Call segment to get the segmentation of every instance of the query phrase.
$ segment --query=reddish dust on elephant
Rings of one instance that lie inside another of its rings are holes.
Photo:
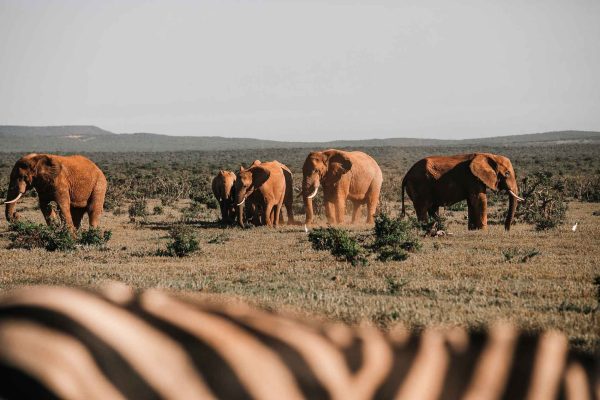
[[[35,188],[38,195],[40,208],[48,225],[56,216],[50,203],[54,201],[58,206],[62,218],[69,229],[73,232],[80,227],[83,216],[88,213],[90,227],[97,227],[102,213],[107,186],[107,181],[102,171],[89,159],[80,155],[66,156],[61,156],[46,154],[29,154],[19,159],[15,164],[11,172],[7,196],[5,214],[8,221],[17,220],[16,205],[19,199],[31,188]]]
[[[234,194],[235,190],[234,185],[235,185],[236,177],[235,173],[231,171],[222,170],[212,179],[212,190],[215,197],[219,203],[223,223],[229,223],[234,221],[236,213]]]
[[[284,164],[276,160],[271,161],[277,164],[281,167],[285,180],[286,184],[284,200],[283,204],[285,207],[288,219],[287,224],[295,225],[295,221],[293,213],[294,190],[293,183],[293,174],[291,170]],[[251,166],[260,165],[263,163],[259,160],[255,160]],[[283,224],[283,212],[281,214],[279,222]]]
[[[506,191],[509,197],[509,205],[505,223],[505,229],[509,230],[515,215],[517,200],[523,200],[518,195],[518,188],[515,173],[511,162],[507,157],[488,153],[473,153],[448,156],[431,156],[423,159],[414,164],[406,174],[402,182],[402,215],[405,215],[404,197],[405,190],[412,201],[419,221],[427,221],[429,217],[438,217],[439,207],[451,205],[463,200],[467,200],[468,210],[468,229],[487,229],[487,189]]]
[[[255,210],[260,220],[268,226],[278,226],[280,217],[281,209],[284,201],[286,190],[286,182],[280,162],[263,162],[258,165],[253,165],[247,169],[240,168],[235,184],[235,195],[239,226],[244,226],[244,211],[246,200],[252,203],[250,209]]]
[[[379,201],[379,197],[383,180],[382,172],[376,161],[368,155],[359,151],[348,152],[334,149],[311,152],[306,159],[303,168],[303,174],[302,193],[306,210],[306,224],[312,223],[314,214],[313,209],[313,199],[317,194],[319,187],[322,187],[325,211],[328,223],[335,224],[340,224],[344,223],[346,208],[346,201],[350,200],[353,205],[352,224],[357,221],[362,205],[367,205],[367,223],[373,223],[375,214]]]

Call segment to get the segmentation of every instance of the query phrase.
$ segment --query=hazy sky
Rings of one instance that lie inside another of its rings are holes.
[[[0,0],[0,124],[41,125],[93,124],[115,132],[150,132],[180,135],[213,135],[291,140],[324,140],[340,138],[409,137],[465,138],[569,129],[600,130],[600,0],[574,0],[372,1],[168,1]]]

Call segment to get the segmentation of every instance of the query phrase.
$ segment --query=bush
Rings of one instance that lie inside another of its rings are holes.
[[[534,257],[541,254],[539,250],[534,248],[528,249],[510,248],[501,251],[503,258],[505,262],[516,262],[525,263]]]
[[[135,222],[137,217],[145,218],[148,216],[147,203],[146,198],[136,199],[129,207],[128,212],[131,222]]]
[[[451,211],[466,211],[468,207],[467,204],[466,200],[465,200],[458,202],[449,206],[445,207],[446,210]]]
[[[156,215],[163,215],[164,213],[164,208],[162,206],[158,205],[153,208],[153,214]]]
[[[78,242],[83,245],[90,246],[94,246],[98,247],[103,246],[109,241],[112,236],[112,231],[108,230],[102,231],[98,228],[89,228],[88,230],[84,230],[79,233],[79,237]]]
[[[566,193],[576,199],[588,202],[600,202],[600,175],[597,174],[593,176],[577,176],[566,178],[564,184]]]
[[[216,209],[220,206],[218,202],[212,193],[213,192],[205,191],[200,191],[192,195],[191,198],[195,203],[205,204],[208,209]]]
[[[72,236],[70,232],[64,224],[48,226],[34,223],[30,221],[17,221],[10,224],[11,233],[9,237],[11,243],[8,248],[21,248],[25,249],[44,248],[49,251],[70,251],[75,249],[76,241]]]
[[[166,251],[159,251],[157,255],[176,257],[183,257],[199,250],[199,244],[195,234],[190,227],[183,225],[178,225],[169,230],[169,236],[171,240],[167,245]]]
[[[560,181],[552,181],[552,174],[544,171],[539,171],[529,176],[524,178],[520,185],[525,202],[518,207],[516,215],[518,219],[527,223],[534,224],[537,230],[545,230],[557,227],[564,222],[566,217],[567,205],[564,194],[564,183]]]
[[[310,232],[308,236],[309,240],[312,244],[313,248],[317,250],[329,250],[333,256],[351,263],[352,265],[356,265],[360,264],[367,265],[366,253],[365,249],[358,243],[356,239],[350,236],[348,231],[331,227],[327,228],[317,228]]]
[[[408,252],[417,250],[421,248],[420,240],[414,232],[413,223],[399,219],[392,219],[386,213],[381,213],[376,216],[374,230],[375,240],[371,247],[374,251],[378,253],[378,259],[382,261],[394,260],[398,261],[402,261],[408,258]]]

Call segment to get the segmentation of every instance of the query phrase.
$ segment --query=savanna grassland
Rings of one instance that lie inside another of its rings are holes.
[[[569,203],[563,223],[552,229],[540,230],[520,218],[509,233],[505,232],[501,223],[507,206],[506,196],[490,196],[490,226],[488,231],[467,231],[465,209],[460,205],[442,211],[446,236],[432,237],[415,230],[422,247],[403,261],[381,261],[369,255],[367,265],[353,265],[326,252],[314,250],[302,225],[284,226],[277,229],[224,227],[218,224],[219,213],[210,190],[210,179],[220,169],[237,169],[240,164],[249,165],[254,159],[282,161],[294,171],[296,188],[301,182],[301,167],[308,150],[304,149],[161,153],[96,153],[86,154],[104,170],[110,185],[101,228],[113,232],[110,241],[102,247],[84,247],[65,252],[40,249],[10,249],[10,234],[6,220],[0,224],[0,290],[31,284],[97,286],[108,280],[117,280],[138,288],[158,287],[188,294],[230,295],[272,309],[287,309],[353,323],[364,321],[386,328],[400,322],[414,328],[432,324],[459,325],[476,328],[499,319],[511,320],[519,326],[532,329],[553,328],[566,332],[575,346],[588,352],[600,347],[600,146],[591,143],[541,146],[458,148],[454,147],[372,148],[365,150],[378,161],[384,172],[381,210],[392,216],[398,215],[401,178],[412,163],[427,155],[480,151],[494,152],[510,157],[520,180],[537,172],[545,172],[551,187]],[[192,228],[201,250],[182,258],[159,255],[169,241],[168,230],[181,223]],[[21,154],[0,153],[0,196],[5,197],[9,171]],[[44,222],[35,198],[29,196],[17,206],[23,218],[39,223]],[[372,225],[343,226],[355,237],[368,242],[373,235]],[[298,218],[303,221],[301,199],[297,199],[294,208]],[[574,233],[571,228],[577,221],[578,227]]]

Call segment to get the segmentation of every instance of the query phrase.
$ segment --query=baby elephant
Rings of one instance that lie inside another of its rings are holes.
[[[212,179],[212,190],[215,197],[219,203],[223,223],[232,223],[235,219],[236,211],[234,201],[234,197],[236,176],[234,172],[230,171],[220,170],[218,174]]]
[[[56,216],[50,204],[53,201],[57,203],[62,218],[69,229],[73,233],[79,228],[84,214],[88,214],[90,227],[97,227],[102,213],[107,185],[106,179],[102,171],[90,160],[80,155],[66,156],[61,156],[46,154],[29,154],[19,159],[15,164],[11,172],[5,211],[6,218],[9,222],[17,219],[18,215],[15,211],[17,201],[31,188],[35,188],[39,198],[39,205],[48,225]]]

